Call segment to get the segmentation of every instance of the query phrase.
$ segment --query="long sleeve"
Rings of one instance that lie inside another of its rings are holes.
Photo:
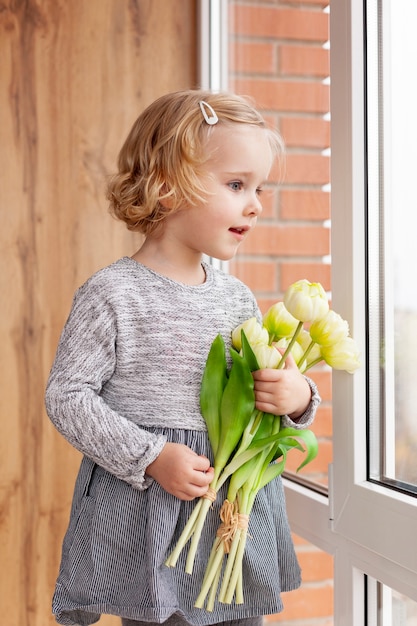
[[[146,468],[159,454],[165,443],[164,436],[151,434],[109,406],[101,394],[106,383],[113,375],[116,363],[117,321],[110,302],[106,301],[100,291],[90,287],[86,294],[86,288],[76,295],[70,316],[62,333],[55,360],[48,381],[45,400],[49,417],[59,431],[74,447],[113,474],[140,489],[146,488],[152,480],[144,474]]]
[[[318,407],[321,402],[321,398],[319,394],[318,389],[315,383],[309,377],[305,376],[305,378],[310,387],[311,393],[311,397],[310,402],[305,412],[298,418],[296,422],[290,419],[287,415],[283,416],[283,426],[288,427],[299,429],[304,429],[309,427],[312,423],[315,417],[316,413]]]

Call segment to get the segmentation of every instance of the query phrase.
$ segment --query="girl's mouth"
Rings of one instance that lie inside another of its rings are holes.
[[[248,229],[243,227],[239,228],[240,227],[231,227],[230,229],[229,227],[229,231],[235,235],[239,240],[243,240],[244,237]]]
[[[249,229],[245,226],[246,227],[232,227],[229,229],[230,231],[238,234],[241,235],[245,234]]]

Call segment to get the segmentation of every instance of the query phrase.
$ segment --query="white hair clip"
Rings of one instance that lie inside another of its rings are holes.
[[[215,125],[219,120],[217,115],[212,107],[208,103],[204,101],[200,101],[199,104],[201,110],[205,120],[208,125]]]

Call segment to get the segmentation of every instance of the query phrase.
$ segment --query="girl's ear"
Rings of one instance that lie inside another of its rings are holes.
[[[173,193],[169,193],[171,192],[165,184],[161,189],[159,200],[160,204],[162,205],[164,209],[172,209],[174,206],[175,199]]]
[[[167,197],[166,196],[159,199],[160,206],[161,204],[164,209],[172,209],[174,204],[173,199],[171,196]]]

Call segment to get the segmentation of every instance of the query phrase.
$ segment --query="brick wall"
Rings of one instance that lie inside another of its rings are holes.
[[[238,257],[231,263],[230,271],[242,279],[254,291],[263,313],[274,302],[281,299],[286,288],[301,277],[321,284],[330,292],[330,266],[328,261],[330,253],[330,195],[329,51],[328,47],[329,29],[328,0],[229,0],[229,84],[232,91],[252,97],[269,122],[280,130],[286,145],[285,168],[280,172],[277,166],[272,173],[270,190],[263,196],[264,210],[255,230],[241,247]],[[269,623],[283,623],[295,626],[329,626],[333,623],[332,558],[296,536],[295,542],[303,573],[303,584],[300,590],[284,595],[285,609],[281,615],[268,617]],[[317,482],[327,485],[327,467],[332,458],[332,440],[331,374],[324,368],[315,370],[312,376],[318,384],[323,401],[314,424],[314,430],[319,440],[318,458],[302,472]],[[296,469],[298,457],[289,462],[289,469]]]
[[[267,626],[281,625],[290,626],[333,626],[333,560],[331,556],[319,550],[298,536],[293,536],[294,541],[303,574],[303,585],[297,590],[289,592],[283,594],[284,610],[281,614],[268,616],[265,621]]]

